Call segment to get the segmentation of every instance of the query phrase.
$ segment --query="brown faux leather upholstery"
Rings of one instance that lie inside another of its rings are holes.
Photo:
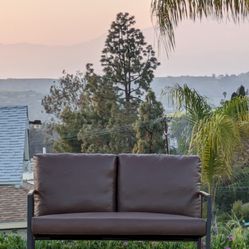
[[[35,188],[38,192],[38,200],[37,211],[38,215],[83,212],[110,212],[115,210],[115,193],[117,158],[115,155],[87,154],[41,154],[36,156],[35,181]]]
[[[32,217],[32,231],[34,235],[110,235],[170,235],[201,236],[205,235],[206,229],[206,222],[204,219],[184,216],[155,213],[151,213],[139,212],[135,213],[131,212],[95,212],[91,213],[79,213],[50,215],[37,217]]]
[[[118,180],[118,211],[123,212],[148,212],[184,215],[194,217],[200,217],[201,213],[201,201],[197,194],[200,189],[200,162],[198,157],[194,156],[178,156],[160,155],[122,154],[119,155]]]

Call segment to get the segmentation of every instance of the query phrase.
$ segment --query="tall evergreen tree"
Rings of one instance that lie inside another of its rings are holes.
[[[112,115],[113,115],[112,110],[117,108],[117,97],[111,81],[106,77],[97,75],[94,71],[91,64],[87,64],[87,72],[85,78],[87,83],[86,84],[84,93],[82,96],[82,106],[81,110],[82,114],[86,117],[86,122],[82,126],[79,132],[78,137],[81,141],[81,148],[82,152],[111,152],[110,141],[110,131],[108,125]]]
[[[147,44],[142,33],[139,29],[134,28],[135,22],[135,17],[131,16],[127,13],[118,13],[116,19],[112,24],[105,42],[105,46],[102,52],[101,62],[105,76],[109,78],[114,84],[119,93],[119,101],[126,110],[127,113],[132,112],[136,113],[144,91],[147,91],[154,76],[154,71],[159,64],[155,56],[155,52],[153,51],[152,46]]]
[[[139,115],[138,119],[135,124],[136,136],[137,140],[133,150],[136,153],[165,153],[165,145],[163,137],[164,127],[164,120],[163,118],[164,114],[164,110],[162,104],[156,100],[155,93],[151,90],[149,90],[145,98],[145,100],[140,106],[139,111]]]
[[[127,13],[119,13],[116,19],[111,25],[102,54],[101,61],[103,68],[103,75],[97,75],[94,71],[92,64],[87,64],[86,70],[85,74],[70,75],[66,74],[62,77],[57,86],[53,86],[50,90],[50,94],[44,98],[42,103],[45,109],[49,113],[54,113],[58,118],[60,122],[56,125],[56,129],[61,139],[56,143],[56,149],[61,151],[104,152],[132,152],[136,139],[133,123],[138,119],[138,108],[142,101],[142,95],[148,91],[151,82],[154,76],[154,71],[159,64],[156,59],[155,54],[151,46],[146,44],[142,32],[138,29],[134,28],[135,22],[135,18]]]
[[[112,116],[111,122],[113,126],[112,129],[113,131],[111,135],[115,142],[116,149],[125,152],[131,152],[136,139],[134,130],[131,126],[137,119],[139,105],[142,101],[142,95],[150,88],[150,84],[154,76],[154,71],[159,64],[151,45],[147,45],[142,32],[134,27],[135,23],[135,17],[131,16],[127,13],[118,13],[115,21],[111,25],[102,54],[101,61],[103,68],[105,78],[106,77],[113,83],[118,94],[118,100],[119,108],[115,109],[116,114]],[[122,129],[118,128],[122,125]],[[120,146],[116,147],[118,143]]]

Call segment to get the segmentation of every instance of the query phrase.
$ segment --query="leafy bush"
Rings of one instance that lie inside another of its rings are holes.
[[[194,249],[197,247],[192,243],[181,243],[177,242],[173,243],[163,242],[156,242],[134,241],[36,241],[36,249]],[[26,242],[22,238],[17,235],[11,234],[13,235],[6,235],[0,234],[0,249],[26,249]]]
[[[244,220],[249,221],[249,203],[244,203],[243,205],[243,202],[239,200],[240,201],[235,201],[232,208],[232,213],[238,217],[239,219],[243,219]]]
[[[249,203],[246,203],[242,205],[242,216],[244,220],[249,221]]]
[[[232,209],[232,213],[238,217],[238,218],[242,218],[242,206],[243,204],[241,200],[237,200],[239,201],[235,201],[233,204]]]
[[[15,234],[11,234],[7,235],[3,234],[0,233],[0,249],[26,249],[26,242],[19,236]]]
[[[230,180],[218,187],[217,191],[216,200],[216,205],[218,209],[224,212],[230,212],[232,208],[233,203],[238,200],[240,200],[244,203],[249,202],[248,192],[249,190],[249,167],[247,167],[243,169],[235,168],[237,169],[233,172],[233,176]]]
[[[248,228],[244,228],[239,219],[235,216],[226,224],[225,228],[227,232],[229,234],[227,237],[227,242],[226,246],[227,246],[233,249],[240,249],[244,248],[244,249],[248,248],[249,244],[249,230]]]
[[[36,241],[36,249],[196,249],[196,243],[170,242],[156,242],[134,241]],[[241,224],[239,220],[234,215],[226,225],[220,225],[218,235],[212,235],[212,249],[223,249],[227,248],[238,249],[244,249],[249,248],[249,229],[244,228]],[[0,249],[26,249],[26,241],[19,236],[15,234],[10,234],[8,235],[0,233]]]

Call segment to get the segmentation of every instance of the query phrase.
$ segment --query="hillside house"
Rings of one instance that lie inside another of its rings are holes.
[[[17,229],[26,228],[26,199],[27,193],[32,186],[23,181],[23,175],[25,164],[29,159],[29,152],[28,129],[29,125],[28,112],[28,106],[8,106],[6,107],[0,107],[0,230]]]

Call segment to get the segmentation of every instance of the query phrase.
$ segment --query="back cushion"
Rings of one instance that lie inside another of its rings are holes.
[[[190,216],[195,217],[200,217],[201,203],[197,193],[200,189],[200,162],[198,156],[180,156],[158,155],[121,154],[119,157],[118,180],[118,211],[143,212],[153,212],[175,214]]]
[[[36,156],[35,183],[35,188],[38,192],[38,197],[37,214],[40,215],[79,212],[112,211],[115,209],[114,200],[115,194],[114,190],[116,185],[115,181],[116,177],[116,155],[86,154],[41,154]]]

